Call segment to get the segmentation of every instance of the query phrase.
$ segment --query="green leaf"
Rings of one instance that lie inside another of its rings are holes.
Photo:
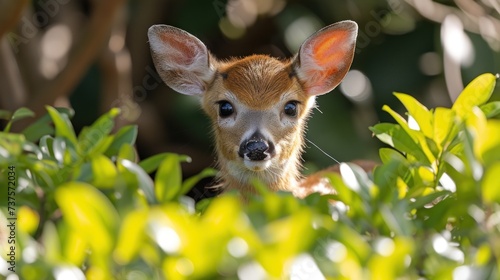
[[[17,121],[30,117],[34,117],[35,116],[34,112],[27,108],[23,107],[17,109],[12,115],[4,130],[5,132],[9,132],[12,124]]]
[[[87,237],[87,241],[93,253],[102,256],[108,256],[111,252],[115,243],[115,235],[117,230],[119,218],[118,214],[109,200],[99,191],[90,185],[80,182],[70,182],[58,187],[55,193],[55,199],[61,210],[65,222],[68,223],[73,230],[80,232]]]
[[[50,115],[54,123],[55,127],[55,133],[56,137],[64,137],[71,141],[76,147],[77,143],[77,139],[72,125],[67,115],[59,112],[54,108],[50,106],[47,106],[46,108]]]
[[[50,221],[47,221],[43,227],[43,232],[41,238],[43,242],[44,248],[44,257],[50,262],[58,262],[62,261],[62,257],[60,239],[56,226]]]
[[[87,155],[88,157],[92,157],[96,155],[100,155],[104,153],[109,147],[113,141],[114,139],[114,135],[108,135],[98,143],[97,142],[95,146],[91,147],[91,149],[87,151]]]
[[[490,167],[486,172],[482,181],[481,188],[482,192],[482,196],[485,202],[489,204],[497,203],[500,204],[500,186],[499,182],[498,177],[500,173],[500,162],[497,162]]]
[[[391,161],[396,160],[399,162],[406,162],[406,158],[399,152],[393,149],[389,148],[380,148],[379,150],[379,154],[381,161],[385,164],[389,163]]]
[[[138,131],[137,125],[128,125],[123,127],[115,134],[113,142],[111,144],[108,148],[105,153],[105,155],[109,157],[117,155],[119,151],[121,146],[125,144],[134,145],[137,137]]]
[[[53,141],[53,146],[54,158],[58,161],[61,166],[68,165],[74,162],[78,157],[76,150],[76,149],[72,143],[66,138],[55,137]]]
[[[23,145],[26,140],[24,136],[25,135],[10,133],[0,132],[0,148],[4,148],[6,153],[2,153],[1,149],[0,151],[0,155],[2,155],[2,157],[7,157],[7,153],[13,156],[19,156],[23,151]]]
[[[416,157],[420,160],[428,164],[429,162],[428,158],[422,151],[419,146],[413,140],[399,125],[387,123],[379,123],[369,129],[375,134],[378,139],[396,149],[406,154],[410,154]]]
[[[125,217],[121,226],[120,232],[116,248],[113,254],[115,259],[120,264],[128,264],[138,253],[143,245],[145,237],[146,227],[148,219],[148,211],[144,210],[137,210],[130,213]]]
[[[164,160],[166,158],[172,154],[170,153],[162,153],[155,155],[145,159],[140,162],[139,165],[142,168],[149,174],[155,171]],[[183,155],[175,155],[179,157],[179,162],[191,162],[191,158],[189,156]]]
[[[486,166],[490,164],[500,160],[500,120],[492,119],[488,120],[486,124],[479,124],[476,126],[485,126],[477,130],[478,135],[475,137],[474,146],[474,153],[478,159],[482,159]],[[478,123],[484,122],[484,120],[480,120],[481,118],[479,117]]]
[[[29,117],[34,117],[35,115],[33,111],[27,108],[23,107],[18,109],[13,113],[13,114],[11,118],[12,121],[15,121],[23,119]]]
[[[433,126],[434,134],[434,142],[437,144],[438,148],[443,149],[446,143],[452,139],[453,135],[449,135],[455,123],[455,113],[451,109],[439,107],[434,110]]]
[[[493,101],[480,106],[480,108],[486,116],[488,118],[496,117],[496,116],[500,115],[500,101]]]
[[[184,195],[190,190],[201,180],[210,177],[214,177],[217,175],[218,171],[214,169],[210,168],[207,168],[203,170],[203,171],[196,175],[187,179],[183,182],[182,186],[179,192],[179,195]]]
[[[439,192],[434,192],[427,195],[422,195],[420,196],[415,198],[415,199],[409,206],[410,209],[419,209],[441,197],[451,193],[448,191],[437,191]]]
[[[124,143],[120,149],[118,155],[118,159],[126,159],[131,161],[134,162],[136,161],[136,153],[135,148],[131,145],[127,143]]]
[[[53,145],[54,139],[53,137],[49,135],[46,135],[41,138],[40,137],[40,141],[39,146],[42,152],[47,157],[51,158],[55,158],[54,154]]]
[[[162,162],[159,167],[155,179],[155,191],[158,201],[162,203],[170,201],[178,197],[181,188],[182,178],[182,174],[178,155],[172,154],[168,154]]]
[[[406,215],[407,206],[406,203],[403,199],[402,201],[398,201],[398,203],[390,209],[387,205],[382,205],[379,211],[384,219],[384,220],[392,232],[396,233],[398,235],[411,236],[414,227],[412,223],[407,219]]]
[[[114,126],[114,118],[120,113],[120,109],[114,108],[107,113],[98,118],[91,126],[83,129],[78,138],[78,142],[80,150],[84,155],[88,154],[94,147],[99,145],[108,137]]]
[[[93,181],[92,182],[94,186],[101,188],[113,188],[116,184],[117,174],[117,170],[115,165],[110,159],[103,155],[96,155],[92,160],[91,166],[92,166]]]
[[[133,185],[138,186],[146,198],[149,204],[155,204],[157,201],[155,195],[154,186],[153,182],[149,176],[140,166],[133,162],[125,159],[120,159],[116,162],[118,162],[118,168],[120,172],[127,172],[133,175],[136,181]]]
[[[412,140],[416,143],[418,148],[427,158],[429,162],[433,162],[436,160],[434,155],[428,146],[423,133],[414,129],[410,128],[408,124],[404,118],[403,118],[388,106],[384,105],[382,109],[390,114],[404,130],[408,136],[410,136]]]
[[[405,107],[410,115],[414,118],[423,134],[427,137],[432,138],[433,136],[432,119],[432,115],[430,111],[413,97],[409,95],[401,93],[395,93],[395,95]]]
[[[469,83],[466,87],[458,97],[452,107],[452,110],[455,111],[458,116],[463,118],[467,116],[471,111],[473,107],[482,105],[488,101],[495,87],[496,82],[496,78],[492,73],[486,73],[479,76]]]
[[[43,136],[46,135],[53,135],[54,129],[51,124],[52,122],[51,118],[49,114],[46,114],[40,118],[33,123],[22,131],[22,134],[24,134],[27,140],[32,141],[30,142],[35,142]],[[74,115],[74,110],[67,108],[54,108],[60,113],[66,115],[70,118]]]

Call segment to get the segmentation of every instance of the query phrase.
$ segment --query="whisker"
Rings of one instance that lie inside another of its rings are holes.
[[[323,150],[317,145],[310,140],[306,138],[305,139],[306,141],[311,144],[321,152],[329,158],[333,160],[337,163],[340,164],[340,162],[332,156],[328,154],[328,153]]]

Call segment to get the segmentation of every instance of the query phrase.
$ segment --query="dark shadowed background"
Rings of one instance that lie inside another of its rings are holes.
[[[5,0],[0,2],[0,109],[12,111],[25,105],[40,115],[45,114],[45,104],[71,107],[75,109],[74,125],[77,130],[92,123],[98,116],[113,107],[120,107],[123,112],[119,125],[134,123],[139,124],[138,151],[141,158],[165,151],[186,154],[192,157],[192,163],[184,165],[184,174],[189,177],[214,163],[209,125],[198,105],[197,99],[176,93],[163,84],[157,75],[151,60],[147,38],[147,29],[154,24],[169,24],[183,29],[200,38],[219,59],[258,53],[284,58],[292,56],[305,38],[323,26],[345,19],[355,20],[360,28],[356,53],[351,71],[341,85],[331,93],[318,98],[319,110],[315,111],[309,123],[307,138],[339,161],[365,158],[376,159],[379,142],[372,137],[368,127],[391,119],[382,109],[383,103],[401,109],[392,92],[410,93],[428,107],[447,106],[473,77],[485,72],[500,72],[500,3],[496,0],[454,1],[408,0],[342,0],[334,1],[312,0],[154,0],[138,1],[110,0],[103,1],[65,0]],[[304,158],[308,173],[335,163],[309,143]],[[19,131],[28,123],[21,123],[13,129]],[[493,99],[499,99],[498,91]]]

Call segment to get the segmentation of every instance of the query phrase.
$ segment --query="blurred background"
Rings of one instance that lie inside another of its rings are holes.
[[[44,104],[71,107],[75,110],[74,125],[77,130],[92,123],[98,116],[113,107],[120,107],[123,113],[119,120],[120,125],[134,123],[139,125],[138,150],[141,159],[163,151],[190,155],[193,161],[183,167],[184,175],[190,176],[209,166],[214,166],[213,145],[211,141],[209,124],[195,98],[175,93],[161,82],[152,63],[147,38],[147,29],[154,24],[169,24],[183,29],[200,38],[219,59],[260,53],[282,58],[291,57],[309,35],[328,24],[347,19],[356,20],[360,29],[353,66],[343,83],[331,93],[318,98],[319,110],[315,111],[309,123],[307,139],[341,162],[356,159],[376,159],[379,142],[372,137],[368,127],[392,119],[380,109],[385,103],[402,113],[402,109],[392,92],[410,93],[428,107],[449,106],[466,84],[479,74],[486,72],[500,73],[500,2],[496,0],[457,0],[453,1],[411,0],[149,0],[105,0],[0,0],[0,109],[12,111],[23,106],[29,107],[39,116],[45,113]],[[304,158],[307,173],[335,163],[312,144],[308,144]],[[20,123],[13,130],[20,131],[28,123]],[[494,99],[500,99],[498,87]]]

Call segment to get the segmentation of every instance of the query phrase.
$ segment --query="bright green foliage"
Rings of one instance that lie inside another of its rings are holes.
[[[369,175],[354,164],[341,164],[341,176],[334,174],[328,176],[339,194],[331,196],[312,195],[300,200],[287,193],[271,193],[258,181],[255,186],[260,195],[244,200],[235,191],[196,204],[184,195],[200,179],[216,174],[210,168],[195,176],[182,181],[180,162],[190,161],[188,157],[168,153],[160,154],[138,162],[133,146],[137,135],[136,126],[126,126],[112,134],[114,120],[120,113],[114,108],[76,136],[70,121],[73,112],[47,107],[50,117],[43,117],[20,135],[6,132],[0,133],[0,184],[6,187],[8,167],[15,167],[17,178],[16,208],[17,212],[16,273],[23,279],[209,279],[371,279],[498,279],[500,259],[500,180],[500,120],[494,119],[500,112],[498,102],[486,103],[495,87],[495,76],[485,73],[469,84],[452,108],[428,109],[411,96],[399,93],[395,94],[409,113],[404,117],[385,105],[383,109],[395,118],[396,124],[380,123],[371,128],[377,138],[391,147],[380,149],[381,164]],[[32,115],[27,109],[14,113],[0,112],[0,117],[13,121]],[[6,229],[7,200],[1,199],[1,230]],[[1,243],[1,255],[5,258],[8,246]]]

